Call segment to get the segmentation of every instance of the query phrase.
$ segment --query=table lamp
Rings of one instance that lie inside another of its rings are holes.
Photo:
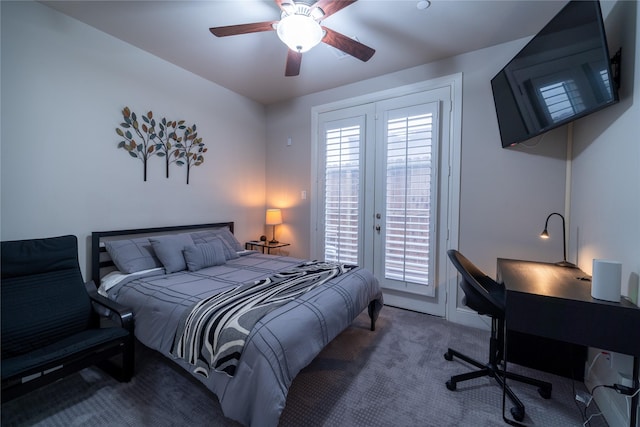
[[[540,236],[541,238],[545,239],[549,239],[549,234],[547,230],[548,226],[548,222],[551,216],[556,215],[560,216],[562,220],[563,240],[563,261],[554,264],[565,267],[577,268],[577,266],[571,263],[566,261],[566,241],[565,220],[562,214],[554,213],[549,214],[546,220],[544,229]]]
[[[275,244],[279,243],[275,238],[275,226],[281,224],[282,224],[282,215],[280,209],[267,209],[266,214],[266,225],[273,225],[273,238],[267,243],[271,244]]]

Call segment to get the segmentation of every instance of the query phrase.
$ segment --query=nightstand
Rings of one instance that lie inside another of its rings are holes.
[[[261,241],[250,241],[245,243],[245,249],[250,250],[257,250],[257,247],[261,249],[263,253],[271,254],[271,250],[284,247],[291,245],[288,243],[281,243],[283,242],[276,243],[272,243]],[[265,251],[266,248],[266,253]]]

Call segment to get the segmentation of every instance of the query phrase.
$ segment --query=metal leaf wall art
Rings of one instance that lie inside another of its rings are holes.
[[[157,122],[154,118],[152,111],[140,117],[142,122],[140,123],[136,114],[126,107],[122,110],[123,121],[115,132],[122,138],[117,147],[126,150],[130,156],[141,161],[143,165],[143,173],[144,181],[147,181],[147,170],[148,162],[151,157],[156,156],[164,159],[166,174],[166,178],[169,178],[170,165],[174,163],[179,166],[186,166],[186,183],[189,184],[190,173],[192,167],[201,165],[204,161],[204,154],[208,151],[201,139],[198,135],[195,124],[189,126],[185,125],[185,120],[169,120],[164,117]]]

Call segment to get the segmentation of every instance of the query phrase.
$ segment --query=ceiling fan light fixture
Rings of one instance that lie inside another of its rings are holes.
[[[306,52],[318,44],[325,35],[319,23],[308,15],[295,14],[286,16],[279,21],[277,28],[277,34],[281,41],[287,45],[290,49],[301,53]]]
[[[364,62],[368,61],[376,51],[355,39],[321,25],[322,20],[338,12],[358,0],[275,0],[281,11],[279,21],[270,21],[215,27],[209,29],[212,34],[217,37],[223,37],[243,34],[275,31],[280,39],[288,48],[285,67],[285,76],[299,76],[303,54],[322,42],[335,50]]]

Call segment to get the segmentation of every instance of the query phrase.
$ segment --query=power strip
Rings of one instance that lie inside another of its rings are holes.
[[[613,389],[617,391],[619,393],[625,395],[630,396],[637,392],[637,390],[631,387],[619,384],[613,384]]]

